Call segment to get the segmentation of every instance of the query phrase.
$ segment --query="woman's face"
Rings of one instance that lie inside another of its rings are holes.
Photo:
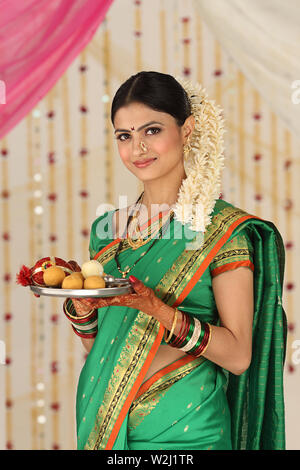
[[[119,153],[124,164],[136,177],[143,181],[149,181],[153,179],[160,178],[171,173],[177,167],[183,168],[183,147],[185,140],[183,133],[183,128],[178,126],[172,115],[162,112],[156,111],[141,103],[132,103],[121,108],[116,112],[114,121],[115,135],[117,141]],[[138,167],[134,164],[140,161],[153,159],[152,164],[142,167]],[[141,141],[145,144],[146,148],[140,145]]]

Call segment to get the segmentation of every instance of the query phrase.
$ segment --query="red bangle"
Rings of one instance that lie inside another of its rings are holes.
[[[189,331],[191,323],[191,317],[188,315],[186,315],[186,323],[184,331],[180,339],[179,337],[178,346],[176,347],[180,347],[184,345],[184,343]]]
[[[184,341],[188,333],[190,327],[191,321],[191,319],[189,315],[185,314],[184,313],[186,321],[185,327],[183,333],[178,339],[177,341],[172,344],[172,346],[177,347],[180,347]],[[176,343],[176,346],[175,345]]]

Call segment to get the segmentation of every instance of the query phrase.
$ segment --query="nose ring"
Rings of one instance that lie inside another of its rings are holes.
[[[148,149],[144,142],[140,142],[140,146],[142,150],[142,151],[147,152],[148,150]]]

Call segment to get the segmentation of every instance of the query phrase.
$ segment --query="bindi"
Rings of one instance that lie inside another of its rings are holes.
[[[134,129],[135,131],[134,127],[131,127],[132,132]]]

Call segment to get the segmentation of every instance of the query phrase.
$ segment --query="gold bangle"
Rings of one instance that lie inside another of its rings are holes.
[[[164,338],[166,343],[168,343],[170,340],[172,336],[177,322],[177,318],[178,312],[177,308],[175,308],[175,312],[173,322],[172,324],[171,331],[168,338],[166,338],[166,334],[167,330],[166,328],[165,331]]]

